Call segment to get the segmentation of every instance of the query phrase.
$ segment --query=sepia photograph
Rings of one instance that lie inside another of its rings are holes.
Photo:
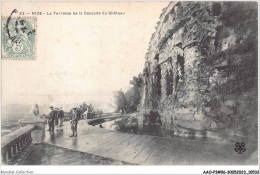
[[[1,165],[9,167],[16,166],[64,166],[117,165],[125,167],[168,165],[172,167],[179,166],[213,166],[200,172],[209,175],[215,166],[258,166],[258,1],[110,1],[80,1],[76,2],[70,1],[49,2],[37,1],[1,1]],[[259,170],[253,171],[232,172],[236,174],[259,174]],[[4,170],[2,173],[13,174]]]

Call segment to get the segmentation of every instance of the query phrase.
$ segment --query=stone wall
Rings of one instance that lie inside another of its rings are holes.
[[[157,111],[164,127],[171,127],[171,125],[176,125],[197,130],[216,130],[227,131],[235,134],[257,136],[257,130],[257,36],[257,2],[171,2],[168,7],[164,9],[155,32],[152,36],[149,49],[146,58],[144,72],[145,85],[144,90],[143,104],[141,104],[141,113],[149,113],[150,110]],[[139,123],[146,122],[141,116]]]

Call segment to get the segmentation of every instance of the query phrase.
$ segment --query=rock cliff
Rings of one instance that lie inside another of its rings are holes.
[[[145,83],[143,101],[140,108],[141,114],[148,113],[152,110],[158,114],[163,127],[179,126],[196,130],[209,130],[226,131],[232,134],[257,136],[257,62],[258,37],[257,28],[258,21],[257,16],[257,2],[171,2],[168,7],[164,9],[156,28],[156,32],[151,36],[150,45],[145,60],[145,67],[143,72]],[[145,117],[141,117],[138,124],[152,122]]]

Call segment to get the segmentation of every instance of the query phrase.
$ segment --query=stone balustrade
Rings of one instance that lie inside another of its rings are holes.
[[[5,164],[13,164],[17,163],[17,161],[21,160],[24,154],[26,154],[32,144],[42,142],[45,136],[45,121],[42,119],[34,117],[27,117],[20,120],[19,121],[20,125],[21,124],[22,128],[19,129],[10,133],[10,134],[4,136],[1,140],[2,142],[1,147],[2,163]]]
[[[10,164],[19,156],[31,145],[32,141],[31,133],[35,128],[37,126],[33,125],[27,125],[29,126],[25,126],[9,134],[2,137],[1,151],[2,159],[2,163],[6,164]]]
[[[94,125],[92,126],[99,124],[104,123],[102,122],[114,120],[119,118],[130,117],[130,115],[128,114],[115,114],[114,116],[97,118],[87,120],[87,123],[90,125]]]
[[[64,117],[64,121],[70,121],[71,120],[73,115],[71,114],[65,114]]]

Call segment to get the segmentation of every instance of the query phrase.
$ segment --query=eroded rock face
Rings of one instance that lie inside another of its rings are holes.
[[[161,15],[156,31],[151,38],[150,45],[146,58],[144,73],[145,84],[144,91],[144,102],[141,107],[143,114],[151,109],[159,112],[162,123],[165,127],[175,124],[188,128],[192,128],[198,130],[211,129],[231,131],[233,133],[253,136],[257,136],[257,34],[257,2],[171,2]]]

